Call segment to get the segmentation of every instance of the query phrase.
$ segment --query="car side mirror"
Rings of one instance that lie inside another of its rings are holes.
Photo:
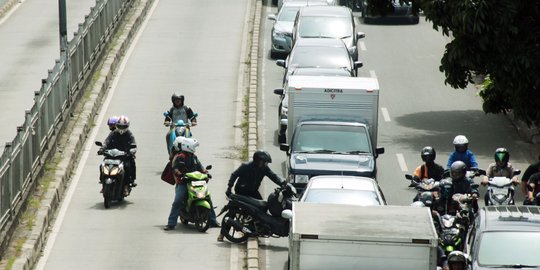
[[[286,67],[285,60],[281,59],[277,59],[279,60],[276,60],[276,65],[284,68]]]
[[[363,32],[358,32],[357,35],[357,39],[360,39],[365,38],[365,33]]]
[[[380,148],[376,148],[375,155],[377,157],[379,156],[377,155],[383,154],[385,151],[384,147],[378,147]]]
[[[359,61],[355,61],[354,64],[354,68],[357,69],[363,67],[363,62]]]
[[[289,151],[290,147],[288,144],[280,144],[280,150],[287,152]]]
[[[284,91],[285,90],[281,88],[279,89],[274,89],[274,94],[282,96],[280,95],[283,95]]]
[[[271,20],[276,21],[276,14],[269,14],[267,17],[268,20]]]

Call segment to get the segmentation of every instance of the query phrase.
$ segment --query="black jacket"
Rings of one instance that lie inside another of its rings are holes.
[[[136,145],[136,142],[134,137],[132,133],[129,129],[123,134],[120,134],[119,130],[117,129],[111,132],[110,132],[103,145],[103,149],[116,149],[127,152],[132,144]]]
[[[261,168],[257,167],[252,161],[250,162],[244,163],[240,166],[232,173],[228,183],[228,187],[231,188],[236,183],[235,191],[241,190],[249,192],[259,191],[258,190],[264,177],[266,176],[278,185],[282,185],[283,180],[277,175],[267,166]]]
[[[472,180],[468,178],[465,178],[460,181],[456,181],[454,180],[452,181],[453,191],[454,194],[458,193],[463,194],[479,194],[478,189],[474,188],[474,190],[471,186],[472,182]]]

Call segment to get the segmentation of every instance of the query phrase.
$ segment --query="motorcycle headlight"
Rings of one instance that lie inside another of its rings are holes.
[[[308,183],[309,178],[308,175],[295,175],[294,178],[294,182],[297,183]]]
[[[197,198],[200,199],[204,199],[206,197],[204,193],[205,192],[197,192],[196,195]]]
[[[109,175],[110,171],[109,172],[109,168],[110,167],[106,166],[101,167],[103,168],[103,174],[108,175]]]
[[[119,168],[117,167],[115,167],[111,169],[109,175],[114,176],[118,174],[119,170]]]

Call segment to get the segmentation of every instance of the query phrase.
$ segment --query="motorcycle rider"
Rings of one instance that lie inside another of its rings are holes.
[[[425,146],[421,151],[421,158],[424,163],[415,169],[414,175],[416,179],[420,180],[428,178],[432,178],[436,181],[440,181],[443,177],[444,171],[443,167],[435,162],[436,152],[434,148],[430,146]]]
[[[478,201],[477,201],[479,193],[477,189],[471,186],[474,181],[466,176],[467,168],[466,164],[461,161],[455,161],[450,168],[450,176],[452,180],[453,194],[459,193],[464,195],[467,194],[471,194],[473,199],[472,206],[474,213],[476,213],[478,209]]]
[[[540,156],[539,154],[537,162],[534,163],[529,165],[525,171],[523,175],[521,180],[522,184],[521,186],[522,192],[525,196],[526,198],[528,194],[527,185],[527,183],[532,175],[538,172],[540,172]]]
[[[474,154],[472,151],[468,150],[468,146],[469,142],[467,138],[463,135],[459,135],[454,138],[453,142],[455,151],[450,154],[448,159],[447,166],[448,170],[455,161],[461,161],[465,163],[467,167],[467,171],[472,170],[478,170],[478,163]]]
[[[197,126],[197,120],[194,116],[192,109],[184,104],[185,98],[183,94],[173,93],[171,97],[171,101],[173,106],[169,109],[168,114],[169,117],[165,117],[164,124],[165,126],[169,126],[172,123],[177,123],[178,120],[182,120],[185,123],[189,123],[191,120],[191,126]],[[166,138],[166,145],[168,144],[168,140],[170,133],[175,131],[173,129],[167,133]]]
[[[180,211],[185,209],[188,191],[187,186],[183,179],[183,175],[190,172],[199,171],[203,173],[207,173],[207,170],[203,166],[195,154],[196,149],[199,145],[199,143],[196,139],[180,137],[174,142],[178,152],[174,157],[172,161],[173,174],[174,174],[176,182],[175,189],[175,196],[168,219],[168,223],[164,228],[164,230],[173,230],[177,224]],[[211,200],[210,201],[211,208],[210,213],[210,227],[219,227],[220,225],[217,221],[215,212]]]
[[[126,115],[119,116],[117,121],[115,130],[110,132],[103,145],[98,151],[98,154],[102,154],[104,150],[109,149],[117,149],[125,152],[129,152],[131,154],[124,161],[124,166],[126,173],[126,182],[124,186],[124,195],[128,196],[130,191],[129,190],[128,185],[132,187],[138,186],[135,182],[136,177],[136,173],[135,154],[137,151],[136,147],[132,149],[131,145],[136,146],[136,142],[132,132],[129,129],[130,121]]]
[[[448,270],[466,270],[467,268],[467,260],[466,256],[463,252],[459,251],[452,251],[448,256],[446,263],[443,269]]]
[[[524,205],[533,205],[538,203],[539,202],[535,202],[536,198],[536,197],[540,191],[540,172],[539,172],[532,174],[527,183],[527,190],[528,190],[526,198],[524,202]]]
[[[271,156],[267,151],[261,150],[257,150],[253,155],[251,162],[243,163],[232,173],[228,183],[228,187],[225,194],[228,198],[232,193],[232,187],[235,186],[235,193],[241,195],[252,197],[256,199],[262,200],[262,196],[258,190],[264,177],[266,176],[276,184],[280,186],[284,186],[288,183],[283,180],[268,167],[268,164],[272,162]],[[223,241],[223,234],[219,234],[217,241]]]
[[[116,128],[116,124],[118,120],[118,116],[112,116],[107,120],[107,124],[109,127],[109,129],[111,132],[115,130]]]
[[[512,166],[509,162],[510,153],[508,152],[506,148],[497,148],[494,155],[495,162],[489,165],[486,171],[486,176],[484,176],[481,182],[482,185],[487,185],[490,178],[497,177],[504,177],[512,179],[514,185],[520,184],[519,183],[517,176],[514,176],[514,170]]]

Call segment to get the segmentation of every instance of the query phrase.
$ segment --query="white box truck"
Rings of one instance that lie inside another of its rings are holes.
[[[303,203],[295,202],[292,208],[292,216],[289,238],[289,269],[294,270],[346,270],[437,270],[437,250],[438,240],[436,231],[431,219],[429,208],[419,208],[408,206],[363,206],[332,204]]]
[[[351,77],[312,76],[305,76],[291,75],[286,85],[288,107],[286,143],[280,145],[280,149],[286,152],[288,156],[287,169],[287,180],[302,190],[310,177],[317,175],[354,175],[376,178],[376,157],[384,152],[384,148],[377,148],[377,138],[379,87],[377,78]]]

